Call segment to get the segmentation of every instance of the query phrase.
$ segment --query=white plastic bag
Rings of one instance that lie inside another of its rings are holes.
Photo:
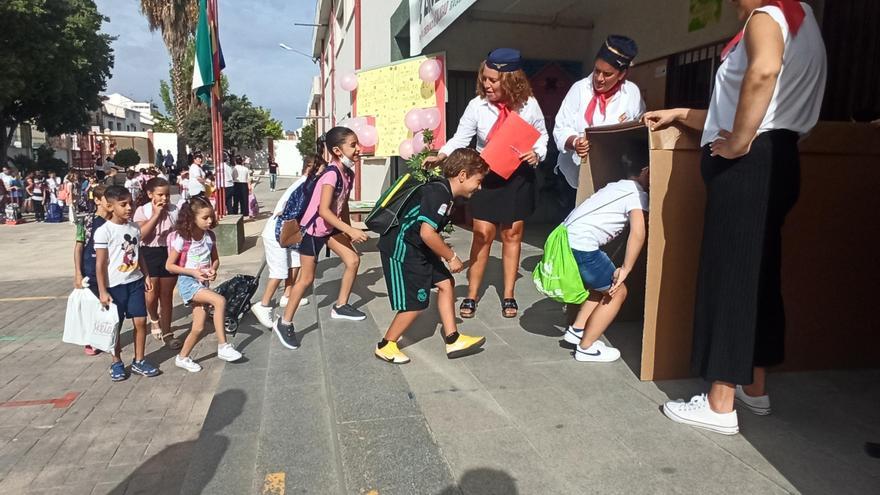
[[[97,297],[88,289],[74,289],[68,299],[64,331],[62,341],[78,345],[88,345],[106,352],[113,352],[118,334],[116,330],[119,322],[117,308],[112,302],[108,308],[104,308]]]

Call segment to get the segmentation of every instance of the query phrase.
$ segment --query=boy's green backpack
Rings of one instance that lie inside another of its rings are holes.
[[[559,224],[551,233],[545,243],[543,256],[533,272],[533,280],[538,291],[556,301],[571,304],[582,304],[587,298],[589,293],[585,288],[580,274],[579,269],[569,245],[567,227],[563,224]]]
[[[431,182],[422,182],[408,173],[402,176],[389,187],[380,197],[372,210],[364,221],[368,229],[381,235],[385,234],[391,229],[399,224],[399,214],[407,202],[420,187]]]

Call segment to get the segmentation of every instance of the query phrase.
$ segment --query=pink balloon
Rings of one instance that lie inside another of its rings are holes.
[[[378,136],[377,129],[373,126],[367,125],[360,129],[360,132],[356,131],[360,145],[366,147],[372,147],[376,145],[378,141]]]
[[[348,120],[350,121],[348,122],[350,129],[357,131],[368,125],[367,119],[364,117],[355,117]]]
[[[408,139],[402,141],[399,147],[399,156],[405,160],[409,160],[413,156],[414,152],[414,148],[412,140]]]
[[[439,62],[433,59],[428,59],[421,63],[419,70],[419,78],[425,82],[430,83],[437,81],[441,74],[441,68]]]
[[[413,152],[417,154],[423,151],[426,147],[423,136],[423,132],[419,131],[413,136],[412,140],[412,144]]]
[[[422,129],[421,124],[421,109],[414,108],[407,112],[405,119],[405,124],[407,128],[413,133],[417,132]]]
[[[435,107],[431,107],[433,108],[422,109],[420,117],[421,127],[425,129],[435,130],[440,124],[441,118],[441,114],[439,109]]]
[[[344,90],[350,92],[355,90],[358,86],[358,82],[357,75],[353,73],[347,73],[343,74],[340,80],[340,87]]]

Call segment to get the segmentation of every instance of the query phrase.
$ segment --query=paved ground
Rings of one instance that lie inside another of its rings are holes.
[[[373,241],[366,245],[353,303],[368,312],[368,320],[356,323],[329,320],[329,306],[335,298],[340,271],[338,259],[322,260],[312,305],[302,308],[295,321],[304,345],[290,352],[247,317],[236,340],[248,362],[225,366],[214,358],[203,361],[206,371],[192,376],[165,363],[166,374],[156,379],[135,379],[111,386],[105,374],[106,360],[87,357],[59,340],[64,299],[12,300],[29,296],[61,296],[68,291],[70,277],[58,278],[51,256],[43,260],[23,254],[17,273],[39,273],[37,280],[0,282],[0,401],[58,398],[69,392],[83,392],[67,409],[41,405],[0,409],[0,493],[229,493],[530,494],[573,493],[880,493],[880,461],[863,455],[863,442],[880,439],[880,370],[773,375],[774,416],[762,418],[741,414],[741,436],[726,437],[671,424],[657,410],[662,401],[702,391],[702,384],[694,380],[646,383],[636,379],[641,330],[638,323],[620,323],[609,330],[609,341],[623,350],[624,360],[608,365],[575,363],[559,341],[564,317],[560,306],[538,298],[529,281],[543,231],[534,227],[523,255],[523,275],[517,293],[523,316],[517,320],[501,319],[495,280],[499,280],[500,262],[495,251],[488,276],[489,285],[476,317],[461,326],[463,332],[487,335],[485,352],[455,361],[445,359],[436,314],[430,309],[407,335],[405,349],[414,362],[398,368],[376,360],[370,351],[392,317]],[[53,225],[14,227],[15,236],[0,228],[0,250],[25,253],[69,251],[69,240],[48,234]],[[260,249],[222,260],[226,270],[253,274],[259,264]],[[458,253],[468,252],[468,233],[460,228],[451,239]],[[214,341],[210,337],[199,347],[198,356],[210,355]],[[246,224],[250,236],[258,231],[260,223]],[[68,270],[67,256],[55,264]]]

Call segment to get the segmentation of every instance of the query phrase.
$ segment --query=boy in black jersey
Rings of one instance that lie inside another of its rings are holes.
[[[383,360],[397,364],[407,363],[411,360],[398,349],[397,341],[428,305],[429,293],[435,286],[438,290],[438,308],[443,326],[448,358],[456,358],[473,352],[485,343],[485,338],[462,335],[457,332],[454,310],[454,285],[451,273],[462,271],[463,263],[439,234],[449,222],[454,198],[471,196],[478,189],[488,169],[486,162],[472,149],[464,148],[455,151],[438,163],[445,178],[422,186],[401,210],[400,224],[381,237],[378,244],[392,308],[398,311],[383,339],[377,345],[374,355]]]

